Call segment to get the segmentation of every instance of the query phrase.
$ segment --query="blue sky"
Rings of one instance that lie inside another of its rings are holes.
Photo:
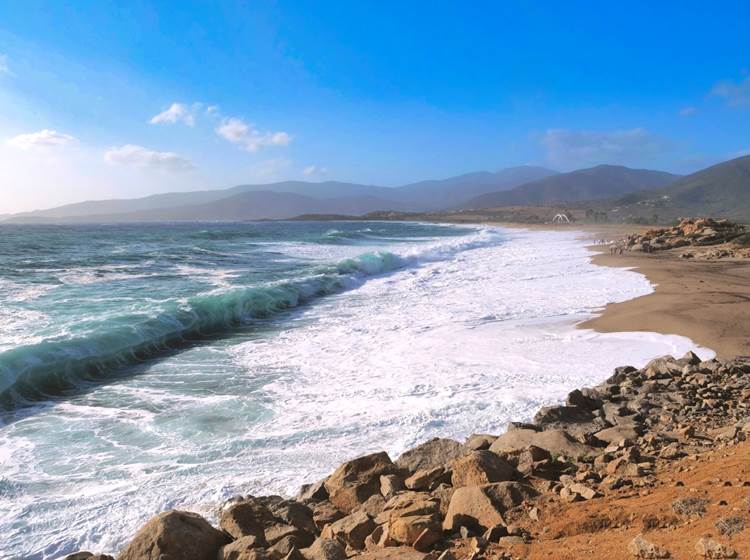
[[[93,198],[132,197],[157,192],[225,187],[244,182],[267,182],[286,179],[339,180],[388,185],[522,164],[537,164],[563,170],[609,162],[685,173],[750,151],[750,5],[746,2],[375,2],[355,1],[141,2],[0,0],[0,209],[4,213]]]

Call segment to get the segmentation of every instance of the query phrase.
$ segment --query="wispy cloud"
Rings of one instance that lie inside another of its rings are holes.
[[[159,113],[150,119],[149,124],[173,124],[182,123],[191,127],[195,125],[195,112],[200,109],[201,103],[195,103],[189,106],[187,104],[175,102],[167,109]]]
[[[665,139],[641,128],[626,130],[602,131],[585,131],[565,129],[550,129],[541,137],[541,145],[545,149],[547,159],[550,163],[563,167],[579,167],[606,163],[631,165],[645,163],[667,152],[671,146]]]
[[[725,99],[728,105],[736,107],[743,106],[750,106],[750,76],[746,76],[745,78],[737,81],[731,80],[723,80],[716,83],[710,93],[715,96]]]
[[[173,152],[160,152],[148,149],[137,145],[128,144],[118,147],[111,148],[105,152],[104,158],[108,163],[170,172],[184,172],[193,170],[194,166],[189,160]]]
[[[302,172],[304,176],[308,177],[325,176],[328,172],[327,168],[312,164],[304,168]]]
[[[62,147],[75,141],[74,137],[70,135],[61,133],[50,129],[44,129],[37,132],[18,135],[8,140],[7,144],[11,146],[23,149],[29,149],[41,147],[44,148],[53,148]]]
[[[225,118],[220,125],[216,128],[216,132],[219,136],[249,152],[255,152],[264,147],[275,146],[286,146],[290,144],[292,140],[292,136],[285,132],[261,132],[251,123],[247,123],[241,119],[237,118]]]
[[[690,106],[681,108],[678,114],[683,117],[686,117],[694,115],[697,111],[696,107]]]

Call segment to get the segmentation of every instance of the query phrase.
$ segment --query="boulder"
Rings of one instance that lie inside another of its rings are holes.
[[[534,423],[543,427],[558,427],[570,424],[587,423],[592,421],[594,417],[591,411],[577,406],[551,406],[542,408],[534,415]]]
[[[535,477],[550,480],[556,480],[568,469],[569,465],[557,461],[553,461],[550,452],[545,449],[535,446],[529,446],[518,452],[517,459],[517,471],[522,475],[526,477]]]
[[[250,500],[231,503],[224,507],[221,513],[219,523],[220,528],[227,533],[234,539],[239,539],[246,536],[253,536],[259,539],[264,539],[264,528],[265,524],[273,520],[272,514],[266,507],[251,498]]]
[[[306,560],[347,560],[347,556],[344,548],[337,540],[327,539],[320,537],[308,548],[300,550]]]
[[[325,479],[324,479],[312,484],[306,484],[302,486],[296,498],[299,501],[320,501],[328,499],[328,493],[325,487]]]
[[[583,388],[585,389],[576,389],[568,394],[566,401],[566,405],[570,406],[574,406],[584,410],[593,411],[597,410],[603,405],[603,399],[601,393],[593,389]]]
[[[510,428],[507,432],[497,438],[490,448],[491,452],[500,453],[521,449],[532,445],[547,450],[551,453],[568,457],[575,458],[599,453],[595,448],[578,442],[564,430],[556,429],[541,431],[525,428]]]
[[[325,487],[329,494],[329,501],[344,513],[350,513],[374,494],[380,492],[380,475],[393,474],[396,468],[385,452],[381,452],[357,458],[340,465],[325,482]]]
[[[344,513],[339,510],[328,501],[323,501],[313,505],[312,510],[314,523],[319,532],[326,525],[332,523],[340,518],[344,517]]]
[[[420,469],[428,469],[446,465],[463,454],[464,450],[463,446],[458,442],[454,440],[442,438],[435,438],[405,452],[397,459],[395,463],[398,468],[412,473]]]
[[[511,480],[515,478],[516,472],[513,466],[493,452],[486,450],[477,450],[457,459],[451,464],[452,473],[451,480],[453,486],[457,488],[464,486],[474,486]]]
[[[704,558],[720,560],[721,559],[732,559],[737,557],[737,553],[734,549],[715,540],[710,538],[703,537],[696,542],[695,551]]]
[[[386,524],[388,537],[396,544],[412,546],[419,540],[422,547],[427,549],[441,538],[441,524],[440,501],[423,492],[405,492],[394,497],[387,504],[382,514],[375,521]]]
[[[363,550],[365,539],[375,529],[376,525],[370,516],[363,512],[356,512],[345,517],[325,527],[320,536],[326,539],[335,539],[343,543],[356,550]]]
[[[294,545],[303,548],[309,546],[315,539],[316,533],[311,533],[300,529],[294,526],[283,523],[279,523],[266,526],[264,534],[267,545],[273,545],[284,539],[294,538]]]
[[[407,478],[404,482],[404,484],[407,489],[416,491],[429,489],[439,481],[447,473],[443,466],[433,468],[417,470],[413,475]]]
[[[381,494],[375,494],[367,499],[356,511],[360,511],[365,513],[374,518],[382,512],[386,503],[386,501]]]
[[[456,489],[451,499],[443,524],[444,530],[454,532],[461,526],[466,526],[480,533],[497,525],[506,525],[503,515],[507,510],[520,504],[524,501],[536,496],[537,492],[529,486],[516,482],[502,482],[480,486],[467,486]]]
[[[265,504],[275,519],[282,521],[302,531],[313,534],[317,534],[317,528],[314,519],[312,510],[307,506],[297,501],[280,499],[276,500],[272,499]]]
[[[217,557],[218,560],[273,560],[259,544],[258,538],[252,536],[248,536],[236,540],[231,543],[221,547]]]
[[[403,478],[397,475],[382,475],[380,478],[380,493],[386,500],[390,499],[395,493],[404,489],[404,483]]]
[[[639,534],[628,544],[628,552],[633,556],[637,558],[648,559],[654,559],[669,558],[670,554],[667,550],[660,546],[650,542],[643,538],[643,536]]]
[[[626,440],[634,441],[640,434],[641,430],[634,424],[621,424],[595,432],[594,437],[608,444]]]
[[[159,560],[161,556],[185,560],[215,560],[221,547],[229,542],[227,535],[211,526],[204,518],[197,514],[189,512],[170,510],[153,517],[138,531],[132,540],[118,556],[118,560]]]
[[[469,436],[464,444],[465,449],[470,451],[488,449],[495,440],[497,436],[486,434],[474,434]]]

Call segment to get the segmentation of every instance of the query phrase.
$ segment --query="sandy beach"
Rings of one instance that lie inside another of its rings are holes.
[[[600,316],[580,324],[584,328],[592,328],[601,332],[632,331],[649,331],[686,336],[701,345],[715,350],[720,357],[748,355],[750,344],[750,264],[747,260],[690,261],[682,260],[675,253],[609,255],[607,248],[599,248],[602,252],[594,258],[594,262],[601,265],[632,268],[644,274],[655,286],[655,293],[625,302],[608,305]]]
[[[689,338],[697,344],[714,350],[720,358],[750,355],[750,262],[746,259],[688,260],[679,258],[680,250],[665,251],[653,254],[627,252],[622,255],[609,255],[609,245],[598,244],[589,247],[598,253],[593,259],[593,263],[604,266],[628,268],[644,274],[656,288],[651,294],[624,302],[608,304],[599,316],[579,324],[579,328],[589,328],[601,332],[623,332],[634,331],[681,335]],[[589,233],[593,239],[609,242],[649,228],[631,224],[586,224],[525,226],[503,223],[502,227],[521,227],[525,229],[574,230]]]

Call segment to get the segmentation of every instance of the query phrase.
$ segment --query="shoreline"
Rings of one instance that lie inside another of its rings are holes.
[[[750,354],[750,259],[690,260],[679,259],[679,249],[649,254],[627,252],[621,256],[608,254],[609,245],[592,245],[587,247],[596,253],[590,260],[596,265],[615,268],[625,268],[643,274],[654,287],[652,293],[622,302],[608,304],[594,317],[578,323],[577,327],[603,333],[628,332],[654,332],[659,334],[684,336],[699,346],[713,350],[721,360]],[[553,231],[580,231],[602,241],[614,241],[631,233],[645,231],[648,227],[625,224],[585,224],[526,226],[517,224],[493,223],[507,228]]]

